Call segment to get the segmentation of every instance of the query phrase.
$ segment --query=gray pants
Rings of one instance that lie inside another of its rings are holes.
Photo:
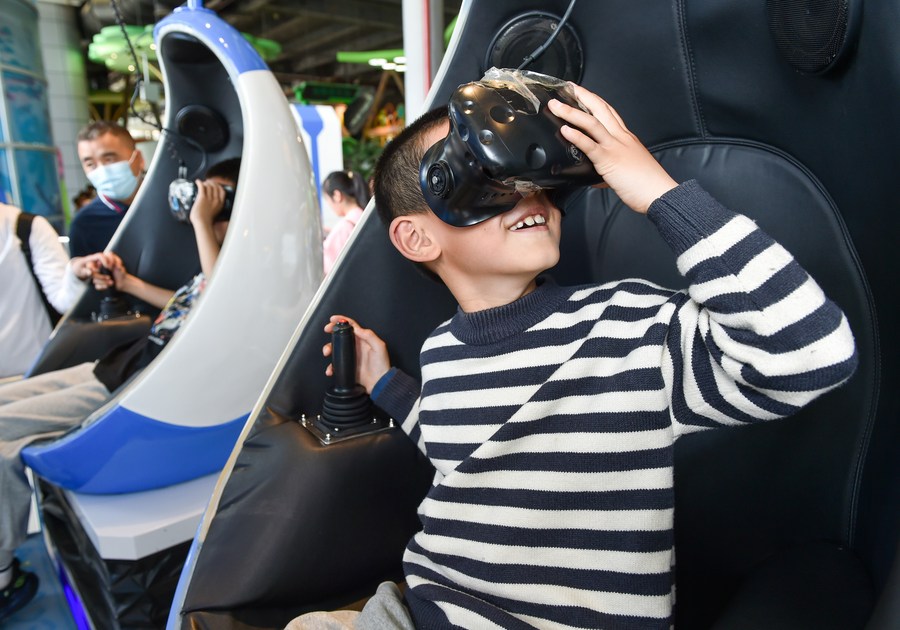
[[[31,489],[26,477],[20,453],[23,448],[35,441],[57,437],[73,427],[78,425],[111,397],[110,392],[93,375],[94,363],[85,363],[77,366],[2,385],[0,389],[0,567],[7,566],[12,560],[14,550],[23,543],[27,535],[27,525],[31,499]]]
[[[286,626],[285,630],[416,630],[399,588],[392,582],[382,582],[373,597],[368,600],[361,612],[347,611],[319,612],[308,613],[295,618]]]

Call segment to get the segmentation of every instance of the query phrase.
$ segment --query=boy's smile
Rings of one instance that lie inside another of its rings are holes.
[[[544,191],[525,196],[512,210],[475,225],[461,228],[448,225],[429,212],[429,222],[432,235],[440,245],[441,255],[435,262],[435,269],[448,285],[464,310],[477,310],[507,303],[533,290],[536,276],[555,265],[559,259],[561,213],[550,201]]]

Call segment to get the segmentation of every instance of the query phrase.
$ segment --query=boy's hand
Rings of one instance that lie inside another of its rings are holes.
[[[618,113],[599,96],[580,86],[573,84],[576,96],[588,108],[590,114],[554,99],[547,104],[552,113],[579,129],[564,125],[561,130],[562,135],[585,154],[608,185],[617,193],[624,203],[637,212],[646,213],[651,203],[667,191],[675,188],[677,184],[643,145],[638,138],[628,130]]]
[[[357,362],[356,370],[357,382],[363,386],[369,395],[378,381],[391,367],[386,345],[372,330],[363,328],[351,318],[340,315],[332,315],[323,330],[328,334],[332,333],[335,323],[345,321],[351,325],[355,335],[356,354]],[[332,346],[330,342],[323,346],[323,356],[327,357],[332,354]],[[326,375],[333,376],[333,365],[329,364],[326,369]]]
[[[217,183],[197,179],[195,183],[197,187],[197,195],[190,212],[190,219],[192,224],[203,224],[210,225],[222,209],[225,201],[225,189]]]

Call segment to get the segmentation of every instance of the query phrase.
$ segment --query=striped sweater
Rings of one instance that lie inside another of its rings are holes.
[[[688,291],[670,291],[641,280],[626,280],[604,285],[562,288],[547,279],[532,293],[508,305],[473,313],[459,312],[433,332],[421,350],[422,385],[394,368],[375,386],[374,401],[395,417],[437,468],[434,484],[419,509],[423,528],[409,543],[404,558],[408,600],[417,628],[670,628],[674,596],[673,443],[682,434],[714,427],[742,425],[786,416],[851,376],[858,358],[846,318],[790,255],[746,217],[729,212],[692,181],[657,199],[647,214],[677,254],[677,265],[690,282]]]

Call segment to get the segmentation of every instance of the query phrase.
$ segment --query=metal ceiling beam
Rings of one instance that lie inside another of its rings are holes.
[[[321,29],[310,36],[297,36],[287,40],[281,40],[282,48],[282,54],[278,59],[319,52],[321,48],[328,47],[336,50],[338,44],[352,44],[356,47],[356,40],[360,33],[360,27],[340,25],[326,29]]]
[[[354,42],[357,48],[362,50],[387,48],[402,47],[402,37],[395,33],[376,32],[370,35],[359,38]],[[329,64],[337,64],[336,57],[336,49],[330,48],[325,51],[317,54],[308,55],[297,59],[291,66],[291,72],[302,72]]]

